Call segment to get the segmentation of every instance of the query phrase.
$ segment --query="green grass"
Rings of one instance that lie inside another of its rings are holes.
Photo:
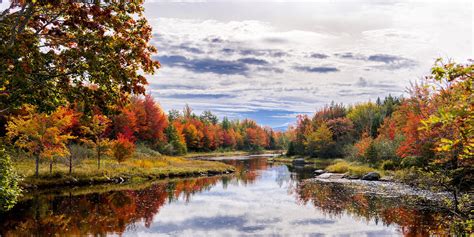
[[[366,165],[353,162],[349,162],[342,160],[339,161],[326,167],[327,172],[338,173],[346,173],[352,176],[360,178],[367,173],[370,172],[379,171]]]
[[[49,171],[49,163],[44,163],[40,164],[40,174],[37,179],[34,174],[35,168],[33,160],[27,160],[23,159],[15,162],[15,167],[19,174],[23,177],[22,186],[27,188],[44,187],[54,187],[72,185],[79,186],[84,185],[108,183],[133,182],[141,182],[147,180],[151,180],[170,177],[185,177],[202,175],[207,174],[220,174],[234,171],[234,167],[220,162],[188,159],[183,157],[158,156],[152,158],[148,157],[136,158],[131,159],[120,164],[109,158],[102,159],[101,164],[101,169],[97,169],[97,160],[93,159],[88,159],[84,160],[79,164],[73,167],[73,172],[70,176],[68,173],[69,168],[66,164],[60,163],[54,164],[52,175]]]

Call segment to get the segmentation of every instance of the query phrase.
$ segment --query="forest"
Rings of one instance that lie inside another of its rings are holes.
[[[389,95],[383,99],[378,98],[375,102],[367,102],[348,106],[332,103],[319,110],[311,117],[304,115],[299,116],[296,125],[288,130],[289,145],[287,155],[292,156],[297,155],[332,159],[342,157],[351,162],[343,161],[328,167],[330,171],[350,174],[356,177],[373,170],[395,171],[395,176],[403,182],[427,188],[436,188],[453,192],[455,199],[452,207],[458,211],[462,208],[467,215],[472,206],[471,199],[468,193],[472,190],[474,178],[473,174],[474,140],[474,87],[473,83],[474,67],[473,63],[464,65],[438,59],[432,69],[432,74],[426,77],[418,84],[413,84],[408,90],[409,97],[393,97]]]
[[[369,172],[378,172],[399,182],[426,189],[451,192],[454,198],[450,206],[472,228],[472,189],[474,182],[474,62],[460,63],[445,59],[436,59],[430,74],[409,86],[404,96],[388,96],[365,102],[345,105],[336,101],[316,110],[312,115],[302,114],[284,131],[278,131],[249,119],[231,119],[225,116],[220,118],[209,109],[197,115],[188,104],[181,110],[164,111],[160,104],[160,98],[148,91],[147,75],[154,74],[162,66],[153,56],[158,51],[150,42],[153,30],[144,15],[143,1],[113,2],[104,5],[72,1],[56,4],[46,1],[13,1],[11,6],[0,14],[0,212],[11,210],[27,190],[76,185],[84,185],[178,177],[184,177],[239,172],[235,165],[192,158],[210,153],[229,154],[258,154],[269,152],[278,154],[281,161],[299,159],[329,161],[326,171],[345,174],[355,179]],[[138,208],[127,218],[134,219],[144,216],[148,223],[153,216]],[[163,205],[166,194],[160,189],[153,189],[159,197],[156,209]],[[301,202],[313,201],[309,192],[299,196]],[[199,190],[207,188],[208,183],[196,185]],[[216,184],[217,179],[204,180]],[[142,195],[137,191],[128,196]],[[182,192],[189,192],[186,185]],[[123,231],[125,226],[115,227]]]

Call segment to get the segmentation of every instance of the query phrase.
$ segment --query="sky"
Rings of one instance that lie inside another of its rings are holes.
[[[152,44],[159,48],[156,57],[163,65],[154,76],[149,76],[149,90],[165,109],[182,109],[187,102],[197,114],[204,110],[211,110],[221,117],[241,118],[248,117],[270,127],[284,127],[295,121],[295,114],[311,113],[332,101],[349,105],[390,95],[402,96],[409,85],[427,75],[436,58],[441,57],[461,62],[473,57],[473,3],[468,1],[326,1],[311,2],[230,2],[226,1],[202,2],[146,1],[145,13],[153,29]]]
[[[166,111],[173,109],[181,110],[188,103],[198,115],[204,110],[211,110],[220,117],[227,116],[231,118],[251,118],[262,124],[277,128],[284,128],[294,121],[297,114],[311,113],[332,101],[347,104],[353,104],[389,95],[402,96],[409,85],[427,75],[436,58],[441,57],[463,63],[474,56],[473,41],[474,10],[472,1],[415,1],[373,0],[369,1],[333,0],[286,2],[222,1],[145,1],[145,14],[153,28],[153,37],[151,43],[159,49],[154,58],[159,60],[163,66],[153,75],[147,76],[150,84],[148,90]]]

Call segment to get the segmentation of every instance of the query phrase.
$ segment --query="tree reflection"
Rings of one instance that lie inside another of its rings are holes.
[[[37,195],[33,198],[20,203],[7,213],[0,216],[0,236],[19,236],[29,233],[33,235],[53,235],[57,234],[66,235],[103,235],[113,233],[120,234],[129,229],[133,229],[136,222],[143,222],[146,227],[150,227],[154,218],[159,212],[161,207],[168,203],[181,199],[188,202],[194,194],[208,190],[220,181],[225,189],[229,182],[235,182],[240,185],[247,185],[255,182],[259,175],[258,171],[266,169],[268,165],[266,159],[251,159],[242,161],[227,161],[236,167],[236,173],[232,176],[222,176],[182,179],[171,181],[160,181],[144,189],[134,190],[113,191],[80,195],[67,195],[57,196],[52,194],[46,195]]]
[[[42,195],[18,204],[11,211],[0,217],[0,236],[20,236],[26,233],[42,235],[53,235],[59,233],[63,235],[103,235],[109,233],[122,233],[129,228],[134,228],[131,224],[142,221],[147,228],[151,225],[153,218],[164,204],[180,198],[189,201],[190,196],[197,192],[201,192],[213,186],[219,181],[219,177],[187,179],[170,182],[161,182],[144,189],[138,190],[110,191],[110,192],[81,195],[58,196],[48,195]]]
[[[310,203],[320,210],[324,213],[332,217],[339,217],[345,214],[351,215],[352,217],[367,221],[375,221],[378,225],[380,221],[384,225],[397,225],[401,233],[405,236],[449,236],[450,225],[452,220],[449,214],[439,210],[436,211],[429,207],[429,203],[423,203],[419,200],[416,201],[409,197],[386,197],[365,192],[352,187],[338,183],[332,183],[312,181],[310,182],[303,182],[299,184],[296,191],[297,195],[297,200],[302,204]]]

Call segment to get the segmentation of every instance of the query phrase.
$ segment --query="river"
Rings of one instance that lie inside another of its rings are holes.
[[[224,159],[225,162],[236,166],[236,173],[231,175],[168,180],[162,180],[151,183],[54,190],[41,193],[30,193],[9,212],[0,216],[0,236],[100,235],[147,236],[285,236],[427,236],[435,234],[444,235],[449,227],[447,214],[422,205],[409,203],[397,197],[383,197],[346,188],[338,184],[311,182],[302,182],[307,178],[311,178],[314,168],[296,168],[289,165],[273,163],[264,157],[241,157],[234,159]]]

